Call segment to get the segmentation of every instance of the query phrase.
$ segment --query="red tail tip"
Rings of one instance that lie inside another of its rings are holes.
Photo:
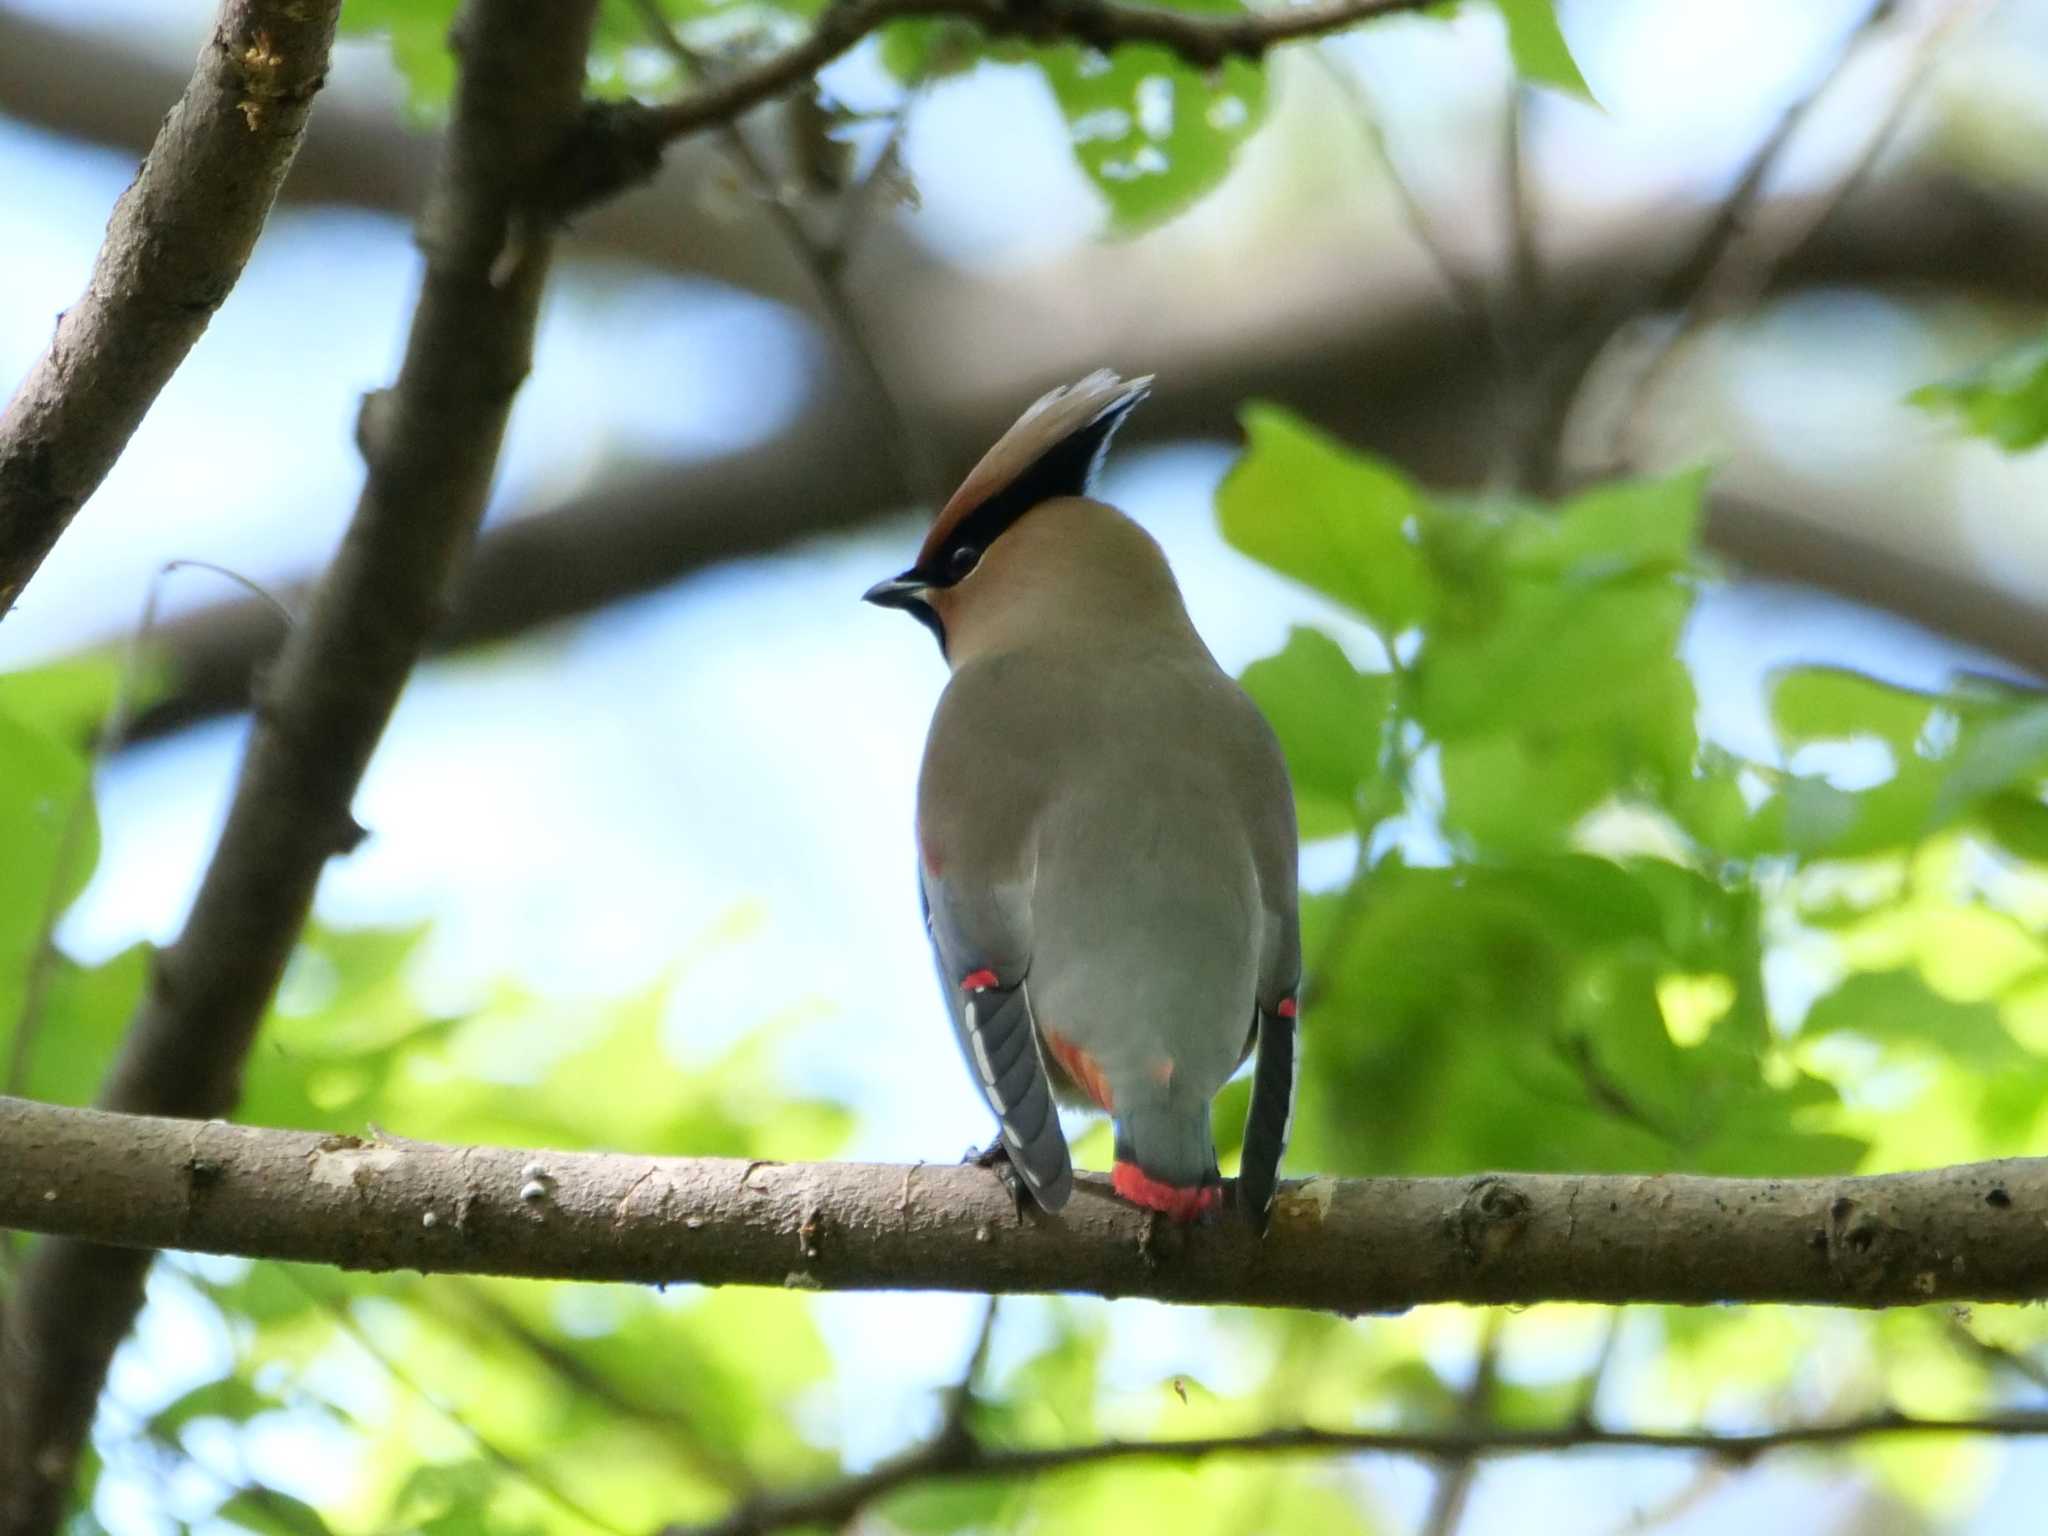
[[[1221,1199],[1221,1186],[1212,1184],[1189,1187],[1176,1186],[1151,1178],[1134,1163],[1119,1161],[1112,1166],[1112,1186],[1118,1195],[1140,1207],[1161,1212],[1179,1223],[1192,1221],[1215,1206]]]

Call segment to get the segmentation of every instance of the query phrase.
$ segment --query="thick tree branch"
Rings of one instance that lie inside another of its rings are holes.
[[[204,1117],[224,1112],[236,1099],[244,1056],[306,916],[323,865],[361,837],[348,811],[357,783],[443,604],[451,575],[475,536],[514,392],[526,373],[550,244],[522,197],[575,118],[595,0],[532,7],[513,0],[473,0],[457,25],[462,74],[444,163],[420,229],[428,267],[398,383],[366,404],[359,434],[370,469],[350,530],[305,622],[293,630],[265,692],[221,839],[179,940],[159,956],[151,987],[99,1098],[110,1109]],[[148,1254],[60,1240],[39,1246],[24,1270],[0,1335],[0,1534],[38,1536],[54,1527],[109,1359],[140,1304]]]
[[[117,203],[85,294],[60,318],[49,349],[35,364],[0,417],[0,618],[6,613],[107,471],[239,277],[300,143],[311,104],[326,75],[341,0],[226,0],[184,94],[165,119],[136,179]]]
[[[129,1116],[0,1098],[0,1223],[97,1242],[389,1269],[659,1283],[779,1285],[805,1289],[934,1289],[994,1293],[1079,1292],[1170,1301],[1376,1312],[1433,1302],[1777,1302],[1867,1307],[2048,1297],[2048,1159],[2018,1159],[1883,1176],[1780,1180],[1677,1176],[1489,1174],[1454,1178],[1309,1179],[1285,1187],[1263,1243],[1230,1218],[1191,1230],[1160,1223],[1112,1196],[1101,1176],[1084,1176],[1078,1197],[1057,1220],[1017,1212],[1001,1182],[973,1165],[793,1164],[437,1145]]]

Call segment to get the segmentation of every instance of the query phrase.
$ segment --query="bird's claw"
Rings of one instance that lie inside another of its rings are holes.
[[[962,1163],[988,1169],[994,1172],[1006,1189],[1018,1215],[1022,1215],[1030,1203],[1029,1193],[1002,1137],[998,1135],[985,1147],[968,1149],[962,1159]]]

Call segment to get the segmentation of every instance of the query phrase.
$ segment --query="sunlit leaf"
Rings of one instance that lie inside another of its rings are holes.
[[[1346,603],[1391,637],[1426,619],[1437,603],[1436,585],[1421,547],[1422,525],[1431,513],[1424,495],[1393,468],[1348,449],[1276,407],[1252,405],[1243,413],[1248,446],[1217,492],[1218,515],[1224,534],[1234,546],[1278,571]]]
[[[1394,688],[1391,675],[1359,672],[1335,642],[1317,631],[1296,627],[1282,652],[1247,667],[1241,682],[1278,734],[1287,761],[1305,839],[1358,831],[1362,792],[1383,773]]]
[[[1856,973],[1813,1005],[1804,1022],[1802,1036],[1811,1039],[1845,1031],[1882,1044],[1912,1046],[1965,1060],[1980,1071],[1995,1072],[2025,1061],[2028,1055],[2002,1024],[1998,1008],[1985,1002],[1961,1003],[1934,992],[1916,971],[1899,971]]]
[[[1525,79],[1537,84],[1547,85],[1590,100],[1592,95],[1569,49],[1556,15],[1556,0],[1495,0],[1506,24],[1511,55],[1517,72]]]
[[[2048,338],[2042,338],[2002,354],[1971,373],[1917,389],[1908,399],[1918,406],[1955,417],[1968,432],[1990,438],[2011,453],[2031,449],[2048,440]]]

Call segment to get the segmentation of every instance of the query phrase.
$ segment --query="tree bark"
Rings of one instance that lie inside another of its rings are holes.
[[[2048,1298],[2048,1159],[2016,1159],[1881,1176],[1782,1180],[1677,1176],[1490,1174],[1449,1178],[1308,1179],[1285,1184],[1262,1242],[1227,1210],[1210,1226],[1176,1228],[1114,1198],[1101,1175],[1082,1175],[1071,1205],[1056,1219],[1018,1209],[996,1175],[973,1165],[794,1164],[456,1146],[135,1117],[0,1098],[0,1223],[95,1241],[382,1269],[608,1281],[1137,1296],[1179,1302],[1385,1313],[1428,1302],[1791,1303],[1868,1307]]]
[[[300,143],[313,98],[325,79],[341,0],[226,0],[186,91],[165,119],[135,181],[117,203],[86,292],[58,321],[54,338],[0,415],[0,617],[4,617],[41,563],[117,459],[129,438],[239,278]]]
[[[514,394],[530,366],[533,331],[550,258],[550,232],[527,213],[529,196],[577,117],[594,0],[531,5],[519,0],[471,0],[457,26],[462,75],[442,168],[420,230],[428,266],[398,382],[366,403],[359,434],[370,471],[348,534],[305,622],[291,634],[267,688],[221,838],[180,939],[158,958],[150,990],[99,1097],[107,1109],[204,1117],[225,1112],[237,1097],[242,1064],[305,917],[322,867],[361,836],[348,811],[361,774],[443,605],[452,574],[474,539]],[[140,1306],[148,1253],[62,1239],[40,1245],[23,1270],[0,1331],[0,1534],[46,1536],[58,1520],[110,1355]]]

